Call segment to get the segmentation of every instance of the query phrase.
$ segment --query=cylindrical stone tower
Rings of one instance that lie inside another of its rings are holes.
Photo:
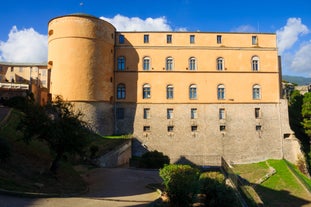
[[[112,134],[114,129],[113,122],[113,103],[112,103],[114,91],[113,85],[114,77],[114,55],[115,33],[116,29],[109,23],[96,17],[83,14],[74,14],[53,18],[48,25],[48,65],[51,69],[51,90],[52,96],[61,95],[67,101],[73,102],[76,108],[80,109],[84,115],[85,120],[89,122],[95,131],[103,135]]]

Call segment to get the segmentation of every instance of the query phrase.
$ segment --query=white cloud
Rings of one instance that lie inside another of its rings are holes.
[[[280,55],[281,54],[286,50],[291,48],[297,41],[299,37],[300,36],[309,33],[309,30],[307,26],[303,24],[302,23],[300,18],[290,18],[287,20],[287,24],[276,32],[278,40],[278,46]]]
[[[248,25],[241,25],[231,30],[231,32],[257,32],[256,28],[252,27],[254,26]]]
[[[46,62],[47,60],[48,47],[47,46],[47,36],[37,33],[33,28],[18,30],[16,26],[13,26],[9,34],[9,38],[6,42],[0,41],[0,61],[17,62]]]
[[[301,46],[297,52],[291,57],[289,55],[289,61],[287,61],[289,64],[289,69],[294,72],[303,73],[311,77],[311,41],[309,41]]]
[[[113,25],[115,26],[118,31],[172,31],[171,27],[168,23],[166,17],[150,18],[150,17],[144,20],[137,17],[131,17],[131,18],[123,16],[119,14],[112,18],[100,17],[100,18],[109,22]],[[182,28],[183,31],[186,28]]]

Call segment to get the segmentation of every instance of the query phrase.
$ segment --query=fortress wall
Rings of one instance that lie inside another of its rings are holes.
[[[204,159],[200,159],[200,157],[212,157],[223,156],[228,162],[235,163],[245,163],[256,162],[268,159],[281,159],[283,156],[282,150],[283,138],[282,131],[280,127],[279,104],[273,104],[137,104],[135,111],[132,105],[125,109],[126,113],[136,113],[131,115],[135,119],[134,124],[134,131],[133,135],[137,138],[137,143],[134,145],[133,154],[138,155],[144,150],[140,149],[144,147],[148,150],[158,150],[169,156],[172,162],[177,162],[185,157],[196,162],[203,162]],[[173,119],[167,119],[166,114],[166,108],[174,108],[174,115]],[[191,108],[197,108],[198,117],[195,119],[190,119],[190,112]],[[143,108],[150,108],[150,119],[143,119]],[[224,108],[226,117],[224,120],[219,120],[219,108]],[[261,113],[258,119],[255,118],[255,108],[260,108]],[[191,126],[197,125],[197,132],[191,132]],[[169,125],[174,127],[173,132],[168,132],[167,128]],[[150,131],[146,132],[143,131],[144,126],[150,126]],[[225,126],[225,131],[220,131],[220,125]],[[122,122],[127,123],[127,115]],[[255,128],[260,125],[261,131]]]

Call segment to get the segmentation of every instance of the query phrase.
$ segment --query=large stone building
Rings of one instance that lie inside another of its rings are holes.
[[[48,25],[48,66],[51,70],[51,92],[53,96],[61,95],[67,100],[72,102],[85,113],[85,117],[99,134],[132,134],[137,139],[133,146],[134,154],[139,154],[146,150],[158,150],[170,156],[172,162],[185,159],[198,164],[206,164],[221,156],[233,163],[243,163],[259,161],[271,158],[279,159],[284,157],[294,161],[299,153],[299,145],[288,124],[287,102],[281,96],[281,70],[276,41],[276,34],[272,33],[176,32],[118,32],[113,25],[101,19],[86,14],[74,14],[53,18]]]

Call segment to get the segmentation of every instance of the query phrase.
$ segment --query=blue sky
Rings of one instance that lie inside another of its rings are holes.
[[[309,0],[299,0],[293,1],[289,0],[275,1],[271,0],[253,1],[239,1],[193,0],[52,0],[48,1],[40,0],[0,0],[1,9],[0,16],[0,61],[27,62],[47,62],[47,25],[49,20],[57,16],[80,12],[87,13],[107,20],[116,26],[118,30],[162,30],[216,32],[267,32],[277,33],[279,53],[282,57],[283,74],[311,77],[311,8]]]

